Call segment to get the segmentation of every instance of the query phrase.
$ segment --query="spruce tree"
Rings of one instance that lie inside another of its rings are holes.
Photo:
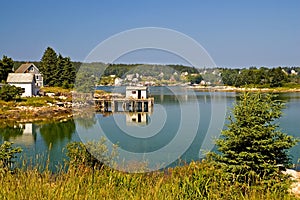
[[[54,86],[55,82],[55,77],[57,69],[57,65],[58,57],[56,53],[52,48],[48,47],[45,51],[41,60],[41,63],[40,70],[43,75],[44,83],[45,85]]]
[[[3,55],[2,61],[1,59],[0,62],[0,82],[5,81],[6,81],[8,74],[12,72],[12,70],[14,63],[12,59],[8,57]]]
[[[73,86],[74,84],[75,79],[76,75],[76,71],[69,57],[65,57],[64,59],[63,57],[63,61],[62,70],[63,70],[62,75],[62,85],[64,88],[68,88]]]
[[[240,100],[232,110],[232,116],[228,116],[229,123],[226,130],[222,131],[221,136],[216,142],[218,150],[222,154],[214,154],[216,161],[223,164],[225,170],[239,181],[249,180],[250,175],[254,175],[261,178],[268,179],[275,173],[278,171],[276,165],[280,164],[289,165],[290,161],[287,150],[296,144],[297,141],[291,136],[287,135],[280,130],[278,126],[278,120],[281,116],[284,105],[280,100],[274,100],[274,95],[256,93],[258,94],[243,93]]]

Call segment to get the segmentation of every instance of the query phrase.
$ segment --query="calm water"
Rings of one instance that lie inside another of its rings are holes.
[[[97,140],[102,137],[106,138],[109,148],[114,144],[118,144],[119,148],[119,156],[117,162],[146,161],[151,169],[158,169],[162,167],[174,166],[178,164],[178,158],[184,161],[198,160],[204,156],[202,154],[210,150],[215,150],[212,141],[219,136],[220,130],[224,128],[226,123],[224,115],[230,111],[226,108],[231,107],[235,101],[238,94],[217,92],[212,93],[206,92],[202,92],[173,87],[151,87],[150,91],[155,100],[153,112],[144,114],[138,113],[122,113],[110,115],[95,114],[91,113],[90,118],[51,123],[38,125],[29,123],[0,129],[0,142],[6,140],[13,141],[16,146],[21,146],[24,150],[21,156],[29,163],[45,164],[48,157],[50,160],[49,167],[53,170],[67,158],[64,156],[66,144],[71,141],[81,141]],[[281,129],[285,132],[296,137],[300,137],[300,93],[289,93],[287,94],[280,94],[278,98],[287,102],[283,117],[279,121]],[[300,146],[298,145],[290,151],[295,164],[300,156]],[[124,87],[115,88],[111,87],[104,87],[100,89],[103,89],[114,92],[125,92]]]

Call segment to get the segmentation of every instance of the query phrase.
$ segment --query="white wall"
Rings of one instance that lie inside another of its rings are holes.
[[[138,97],[138,90],[127,90],[126,93],[126,97],[128,98],[132,98],[137,99]],[[142,90],[141,93],[141,99],[146,99],[147,97],[147,91],[146,90]],[[132,91],[135,91],[135,94],[132,93]]]
[[[34,89],[32,83],[8,83],[11,85],[15,85],[13,86],[24,88],[25,90],[25,92],[20,96],[25,97],[30,97],[34,95],[33,92],[34,92],[33,89]]]

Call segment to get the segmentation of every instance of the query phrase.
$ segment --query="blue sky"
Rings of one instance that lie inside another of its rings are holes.
[[[0,56],[6,55],[16,60],[40,60],[46,47],[50,46],[64,56],[70,56],[73,61],[82,61],[94,47],[104,40],[113,35],[129,29],[144,27],[160,27],[172,29],[183,33],[193,38],[205,48],[218,66],[233,67],[268,66],[300,66],[300,1],[296,0],[279,1],[273,0],[254,0],[250,1],[236,0],[200,0],[190,1],[168,0],[153,0],[149,1],[133,0],[124,1],[118,0],[63,1],[53,0],[40,1],[36,0],[19,1],[11,0],[2,0],[1,4],[0,21]],[[122,57],[118,62],[132,62],[177,63],[182,61],[170,55],[147,51]]]

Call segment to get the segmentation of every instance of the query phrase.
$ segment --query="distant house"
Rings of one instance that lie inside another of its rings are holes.
[[[149,95],[148,87],[137,87],[130,86],[126,87],[126,98],[141,99],[147,99]]]
[[[34,74],[30,73],[9,73],[7,78],[7,82],[9,85],[13,85],[17,87],[21,87],[23,90],[23,92],[22,96],[25,97],[30,97],[38,94],[38,90],[35,84],[35,79]]]
[[[30,73],[34,74],[35,78],[35,83],[37,87],[43,87],[43,77],[38,68],[32,63],[25,63],[21,65],[15,72],[16,73]]]

